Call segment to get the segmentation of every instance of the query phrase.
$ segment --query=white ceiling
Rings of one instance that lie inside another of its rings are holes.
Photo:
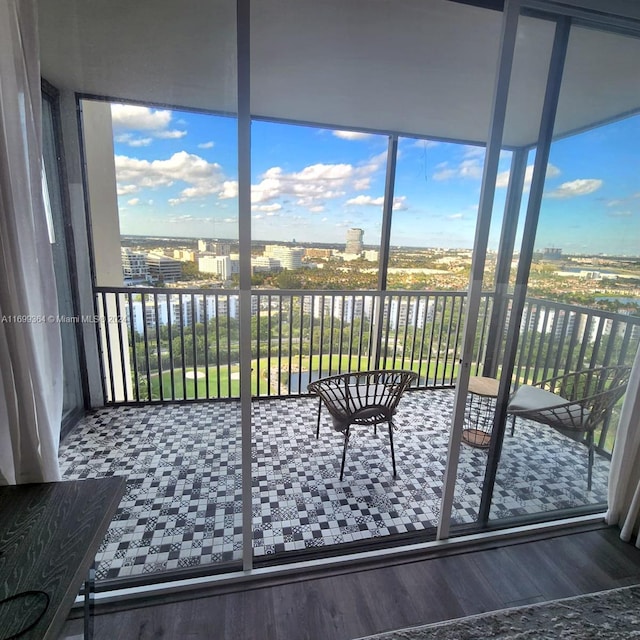
[[[256,116],[469,141],[484,141],[487,135],[498,56],[501,13],[444,0],[261,0],[252,3],[251,30],[251,110]],[[39,0],[42,75],[57,87],[114,98],[234,113],[236,100],[235,0]],[[563,134],[640,108],[640,39],[574,27],[571,37],[555,132]],[[536,139],[554,28],[552,23],[524,16],[520,21],[506,122],[505,145],[527,145]]]

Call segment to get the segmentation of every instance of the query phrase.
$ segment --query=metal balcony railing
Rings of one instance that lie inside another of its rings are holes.
[[[514,374],[518,384],[535,382],[568,372],[600,366],[619,364],[632,364],[640,339],[640,317],[619,314],[528,297],[521,323],[519,342]]]
[[[255,396],[278,396],[305,393],[308,382],[324,375],[358,369],[388,367],[412,369],[419,373],[418,387],[449,387],[454,385],[457,374],[465,292],[384,292],[266,291],[252,293],[251,308],[252,389]],[[239,397],[239,295],[237,291],[188,289],[142,289],[101,287],[96,289],[99,339],[102,350],[105,402],[144,402],[209,399]],[[492,296],[485,296],[482,301],[476,362],[480,366]]]
[[[463,331],[465,292],[279,291],[270,290],[251,293],[251,315],[252,393],[256,398],[305,394],[308,382],[323,376],[354,370],[385,368],[409,369],[419,373],[415,388],[444,388],[454,386],[457,377]],[[239,291],[150,288],[141,289],[100,287],[96,289],[99,341],[102,349],[103,381],[106,404],[239,398]],[[569,371],[612,364],[631,364],[640,339],[640,318],[536,299],[528,299],[520,326],[518,348],[514,373],[514,384],[533,382]],[[494,297],[490,292],[481,298],[471,375],[482,375]],[[506,299],[503,333],[497,345],[490,345],[500,363],[512,300]]]

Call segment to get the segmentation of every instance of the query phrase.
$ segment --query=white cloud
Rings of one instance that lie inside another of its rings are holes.
[[[134,147],[141,147],[150,145],[153,141],[152,138],[147,137],[145,138],[136,138],[133,134],[129,133],[124,133],[114,136],[115,141],[119,143],[123,143],[129,146]]]
[[[263,174],[259,183],[252,185],[251,199],[253,204],[267,203],[288,196],[295,198],[295,204],[316,212],[322,211],[327,200],[344,196],[350,190],[365,190],[369,188],[372,176],[383,166],[386,156],[386,151],[357,166],[345,163],[337,164],[326,164],[320,163],[308,166],[297,172],[285,173],[281,167],[272,167]]]
[[[415,140],[413,146],[423,149],[427,149],[437,147],[440,143],[436,141],[430,140]]]
[[[169,129],[172,119],[172,112],[168,110],[158,110],[136,105],[111,104],[112,125],[116,134],[115,138],[116,142],[124,143],[130,146],[146,146],[152,142],[152,138],[173,139],[179,139],[187,135],[186,130]],[[143,131],[153,138],[134,136],[132,131],[139,132]]]
[[[371,138],[373,134],[363,133],[365,132],[348,131],[336,130],[332,132],[334,136],[342,139],[349,140],[363,140]]]
[[[147,107],[121,104],[112,104],[111,109],[112,121],[114,129],[123,129],[152,131],[165,129],[169,124],[171,120],[171,112],[167,110],[154,110]]]
[[[464,150],[464,158],[482,158],[484,161],[485,152],[485,148],[483,147],[472,145],[465,145]]]
[[[181,130],[166,130],[162,131],[154,132],[155,138],[166,139],[178,139],[182,138],[187,135],[187,131]]]
[[[200,198],[221,192],[225,187],[224,175],[219,164],[211,163],[196,155],[183,151],[173,154],[169,159],[148,161],[124,156],[115,156],[116,177],[119,185],[118,190],[119,195],[133,193],[144,188],[152,189],[171,186],[177,182],[185,182],[188,186],[181,191],[180,196],[169,201],[172,206],[191,199]]]
[[[191,215],[181,215],[169,219],[168,221],[173,224],[178,224],[195,221],[196,220],[201,220]]]
[[[506,188],[508,185],[510,174],[510,169],[502,172],[498,173],[496,181],[496,188]],[[525,175],[524,186],[526,190],[530,187],[534,169],[534,165],[528,165],[525,170]],[[554,164],[547,164],[546,178],[550,178],[557,177],[561,172]]]
[[[397,211],[407,210],[406,200],[406,196],[398,196],[394,198],[393,203],[392,210]]]
[[[139,188],[136,184],[128,184],[124,185],[118,184],[117,187],[117,196],[121,196],[137,192]]]
[[[510,175],[510,169],[498,173],[496,179],[496,188],[505,188],[508,186]],[[526,174],[525,176],[525,182],[526,180]],[[528,166],[527,169],[528,171]]]
[[[197,145],[199,149],[210,149],[214,147],[215,143],[212,141],[206,141],[208,142],[204,142]]]
[[[132,206],[135,206],[139,204],[140,203],[140,199],[138,198],[133,198],[129,200],[126,203]]]
[[[362,194],[346,201],[346,205],[367,206],[382,206],[384,203],[384,196],[374,197]],[[396,211],[401,210],[406,210],[406,196],[394,197],[392,209]]]
[[[352,205],[365,206],[369,205],[376,206],[382,206],[384,202],[384,197],[380,196],[375,198],[371,196],[365,195],[359,195],[346,201],[346,205]]]
[[[482,177],[483,166],[479,159],[475,157],[463,159],[457,166],[451,166],[447,163],[442,163],[437,166],[438,171],[433,175],[433,179],[439,181],[443,181],[455,178],[470,179],[478,179]]]
[[[464,214],[460,213],[455,213],[457,214],[452,214],[446,217],[449,219],[452,220],[464,219]]]
[[[634,201],[640,197],[640,192],[638,193],[633,193],[629,196],[608,200],[604,203],[606,207],[631,207],[635,208],[637,205]]]
[[[234,198],[238,196],[238,181],[224,181],[221,190],[217,196],[221,199],[229,199]]]
[[[602,186],[603,182],[601,179],[577,179],[572,181],[563,183],[557,188],[547,194],[548,197],[562,199],[575,197],[590,194],[596,191]]]
[[[272,203],[274,204],[260,205],[253,205],[251,210],[266,212],[264,213],[272,214],[282,209],[282,205],[278,203]]]

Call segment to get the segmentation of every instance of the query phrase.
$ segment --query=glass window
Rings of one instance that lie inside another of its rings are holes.
[[[388,140],[386,136],[270,122],[255,121],[252,128],[252,234],[254,247],[252,261],[254,285],[290,289],[373,289],[377,287],[379,253]]]

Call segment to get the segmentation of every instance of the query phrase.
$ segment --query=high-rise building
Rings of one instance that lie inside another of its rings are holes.
[[[345,254],[361,254],[363,250],[363,240],[364,230],[357,228],[352,228],[347,230],[346,239]]]
[[[121,257],[123,272],[123,277],[125,284],[132,284],[147,281],[149,278],[149,271],[146,254],[141,252],[136,252],[128,248],[121,248]]]

